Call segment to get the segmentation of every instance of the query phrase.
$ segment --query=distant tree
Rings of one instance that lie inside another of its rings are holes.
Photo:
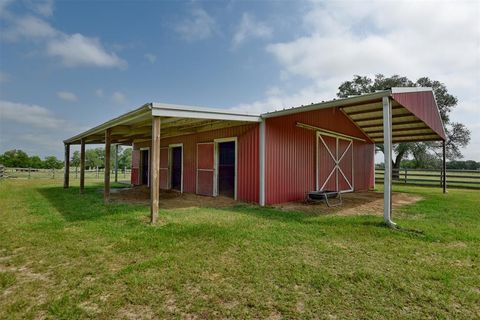
[[[25,168],[29,167],[29,157],[24,151],[15,149],[4,152],[0,159],[0,163],[7,167],[16,167]]]
[[[43,162],[39,156],[31,156],[28,161],[29,163],[29,167],[38,169],[43,167]]]
[[[80,165],[80,152],[78,151],[74,151],[70,161],[70,165],[73,167],[79,167]]]
[[[465,161],[451,161],[447,162],[447,169],[451,169],[468,170],[480,170],[480,162],[477,162],[472,160],[469,160]]]
[[[119,152],[118,164],[120,169],[126,168],[130,169],[131,168],[132,148],[124,148],[121,153]]]
[[[46,156],[43,162],[43,167],[47,169],[59,169],[63,168],[63,161],[59,160],[54,156]]]
[[[374,92],[378,90],[382,90],[393,87],[415,86],[430,87],[433,89],[439,109],[441,117],[445,125],[447,139],[446,143],[447,153],[447,158],[451,160],[462,158],[460,148],[466,146],[470,140],[470,132],[463,124],[451,121],[449,116],[451,111],[456,107],[458,102],[457,98],[450,94],[444,84],[438,81],[431,80],[427,77],[423,77],[414,82],[404,76],[394,75],[390,77],[386,77],[381,74],[377,74],[374,79],[364,76],[355,75],[351,81],[345,81],[339,86],[337,96],[342,98],[348,96]],[[432,159],[431,156],[440,157],[440,144],[437,142],[419,142],[417,143],[400,143],[393,146],[395,157],[392,162],[394,169],[398,169],[402,160],[409,155],[414,156],[419,165],[428,163]],[[383,151],[383,145],[377,145],[377,150]]]
[[[85,155],[86,168],[90,168],[103,167],[104,165],[104,157],[105,153],[103,148],[97,148],[93,149],[90,149],[86,150]]]

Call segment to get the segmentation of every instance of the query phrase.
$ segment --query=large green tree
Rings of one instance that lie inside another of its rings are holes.
[[[451,111],[457,106],[458,99],[449,93],[445,85],[438,81],[432,80],[427,77],[420,78],[415,82],[404,76],[394,75],[390,77],[386,77],[381,74],[377,74],[373,79],[366,76],[355,75],[352,80],[344,82],[339,86],[337,96],[342,98],[348,96],[374,92],[378,90],[383,90],[394,87],[410,87],[414,86],[423,87],[431,87],[435,94],[441,117],[444,123],[447,137],[446,144],[447,154],[447,158],[451,160],[463,158],[460,149],[468,144],[470,140],[470,131],[461,123],[451,121],[450,116]],[[399,168],[402,160],[410,155],[414,157],[418,167],[422,167],[436,158],[440,158],[441,148],[440,142],[416,142],[414,143],[403,143],[395,144],[393,148],[395,155],[393,162],[393,168]],[[377,145],[377,149],[383,151],[383,145]]]
[[[13,149],[15,150],[9,150],[4,152],[4,154],[0,156],[0,164],[2,164],[7,167],[14,167],[25,168],[29,167],[29,158],[26,152],[25,152],[21,150]]]

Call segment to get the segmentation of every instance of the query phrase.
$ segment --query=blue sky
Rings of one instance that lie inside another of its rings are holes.
[[[62,155],[62,140],[149,101],[239,109],[256,113],[334,98],[338,85],[356,74],[366,75],[399,73],[414,79],[424,75],[443,82],[461,101],[452,118],[467,124],[472,131],[472,144],[464,150],[466,158],[480,161],[480,121],[478,112],[480,85],[480,10],[478,2],[422,2],[416,5],[406,2],[367,2],[339,1],[333,2],[261,1],[183,1],[68,1],[0,0],[0,152],[13,148],[20,148],[30,153]]]

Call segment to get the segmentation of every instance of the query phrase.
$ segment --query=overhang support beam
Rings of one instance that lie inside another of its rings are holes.
[[[65,149],[65,153],[64,174],[64,188],[69,188],[69,181],[70,163],[70,144],[66,143],[64,145]]]
[[[109,204],[110,194],[110,169],[111,147],[111,130],[110,128],[105,130],[105,153],[104,174],[104,200],[105,204]]]
[[[265,129],[266,131],[265,124],[265,119],[261,119],[263,120],[259,123],[259,205],[261,206],[265,206]]]
[[[80,193],[84,193],[85,177],[85,139],[83,138],[81,139],[80,150]]]
[[[444,195],[447,191],[446,180],[446,145],[445,140],[443,140],[442,145],[442,185]]]
[[[382,98],[383,108],[384,139],[384,163],[385,167],[384,176],[384,220],[388,227],[394,227],[397,225],[391,220],[392,202],[392,108],[390,98],[386,96]]]
[[[160,188],[160,160],[161,118],[158,116],[153,116],[152,121],[152,133],[151,156],[151,165],[150,163],[151,171],[150,187],[151,191],[151,224],[155,224],[158,220]]]

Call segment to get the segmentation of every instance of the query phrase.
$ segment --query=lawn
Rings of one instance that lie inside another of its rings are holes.
[[[85,195],[80,196],[77,188],[63,189],[59,180],[10,180],[0,182],[0,318],[92,318],[101,319],[124,318],[339,318],[480,318],[480,191],[453,189],[445,196],[438,188],[396,186],[395,190],[420,194],[425,199],[394,212],[394,220],[402,227],[399,231],[384,227],[380,216],[351,216],[317,215],[244,205],[223,209],[195,208],[160,210],[159,225],[148,225],[149,208],[141,205],[112,204],[104,206],[99,184],[90,182]]]

